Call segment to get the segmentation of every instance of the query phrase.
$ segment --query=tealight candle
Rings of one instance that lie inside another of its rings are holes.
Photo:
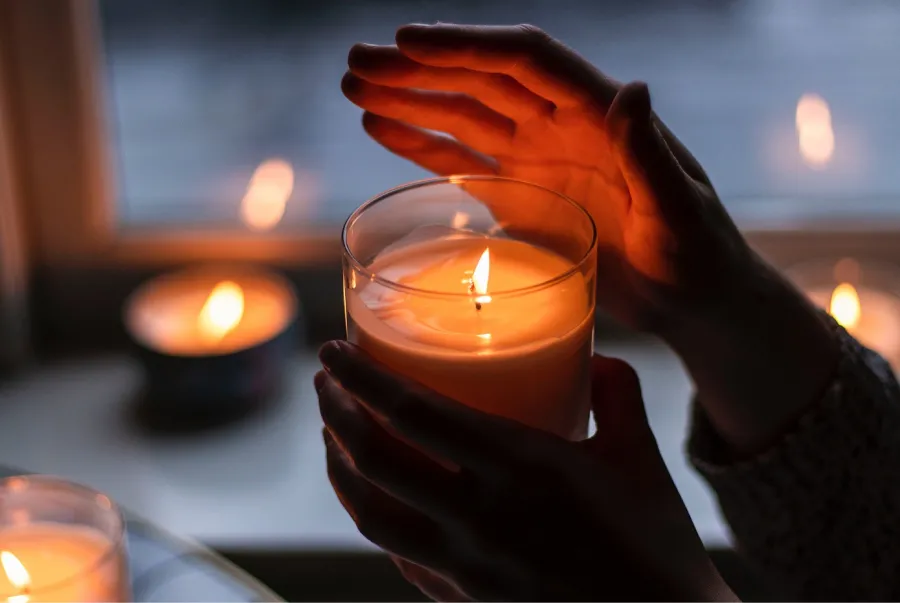
[[[125,308],[125,326],[137,347],[147,374],[147,393],[154,405],[173,415],[226,415],[237,406],[254,404],[266,397],[278,386],[291,342],[290,331],[297,318],[297,301],[291,285],[279,275],[250,268],[226,267],[206,267],[165,274],[146,283],[133,293]]]
[[[594,225],[584,210],[560,195],[533,185],[501,178],[456,177],[413,184],[378,197],[352,215],[345,228],[345,294],[349,338],[387,366],[465,404],[576,440],[586,436],[589,416],[589,361],[592,350],[596,252]],[[564,219],[547,222],[537,233],[532,219],[526,229],[517,223],[516,214],[505,211],[499,224],[484,210],[492,208],[483,198],[527,199],[530,212],[551,211]],[[478,199],[465,191],[470,184],[477,183]],[[566,225],[566,231],[556,230],[555,225]],[[488,219],[469,219],[478,213]]]
[[[879,353],[897,370],[900,365],[900,293],[895,287],[900,287],[896,272],[888,267],[870,263],[863,265],[852,259],[845,259],[835,262],[827,262],[796,267],[789,271],[789,275],[804,289],[811,300],[818,306],[828,311],[830,315],[861,343]]]
[[[118,510],[108,497],[96,491],[52,477],[27,476],[10,478],[0,481],[0,599],[13,603],[100,601],[126,601],[131,599],[125,551],[124,523]]]

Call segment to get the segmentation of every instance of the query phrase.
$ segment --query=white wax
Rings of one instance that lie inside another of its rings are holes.
[[[545,287],[539,286],[571,270],[572,264],[560,256],[519,241],[456,236],[408,245],[381,255],[368,267],[372,274],[411,289],[398,289],[376,281],[357,279],[356,286],[348,289],[346,298],[350,336],[380,361],[448,396],[488,412],[503,415],[572,439],[582,439],[587,433],[589,369],[593,332],[592,293],[580,271]],[[475,297],[467,294],[467,282],[486,247],[490,249],[489,301],[476,308]],[[429,295],[412,289],[438,293]],[[521,293],[508,293],[531,288]]]
[[[101,602],[126,601],[130,599],[127,566],[118,546],[97,530],[81,526],[45,522],[19,525],[0,528],[0,551],[13,554],[29,574],[30,584],[25,591],[11,583],[5,571],[0,566],[0,600],[8,600],[15,603],[96,601]]]

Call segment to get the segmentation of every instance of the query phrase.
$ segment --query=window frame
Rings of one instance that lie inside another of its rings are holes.
[[[0,93],[0,369],[8,369],[20,366],[29,356],[28,318],[28,260],[26,249],[25,231],[22,216],[21,197],[13,161],[12,134],[10,126],[8,103]],[[7,74],[0,61],[0,91],[7,80]]]
[[[260,234],[232,229],[116,228],[114,168],[108,127],[98,6],[95,0],[0,0],[0,58],[7,75],[0,91],[6,106],[6,121],[15,125],[10,146],[14,148],[24,207],[36,321],[51,338],[82,339],[105,330],[120,331],[118,310],[136,281],[176,265],[200,262],[258,262],[286,271],[297,286],[309,328],[322,330],[321,337],[340,335],[343,326],[339,239],[332,233],[293,231]],[[779,229],[752,228],[743,232],[758,252],[781,269],[810,259],[847,256],[891,262],[900,259],[900,215],[897,220],[864,223],[816,221],[802,227]],[[86,332],[82,325],[94,325]]]

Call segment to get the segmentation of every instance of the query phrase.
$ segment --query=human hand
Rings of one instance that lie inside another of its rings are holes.
[[[349,54],[350,71],[341,84],[348,99],[366,110],[363,123],[370,136],[390,150],[438,174],[489,173],[535,182],[572,197],[590,212],[598,228],[599,246],[598,303],[615,317],[635,327],[661,333],[686,313],[703,313],[753,269],[752,254],[722,206],[700,165],[652,112],[646,85],[619,86],[575,53],[534,27],[481,27],[440,24],[434,26],[408,25],[397,32],[397,46],[356,45]],[[431,134],[423,129],[447,132],[456,140]],[[529,212],[525,201],[511,211]]]
[[[590,211],[598,228],[598,306],[626,324],[660,335],[683,359],[697,387],[700,400],[719,432],[738,454],[750,454],[777,438],[822,391],[836,364],[838,346],[810,303],[772,268],[752,252],[722,206],[701,166],[653,112],[645,84],[616,84],[567,47],[532,26],[496,27],[440,24],[404,26],[396,33],[397,46],[355,45],[342,86],[347,97],[365,110],[362,123],[369,134],[386,148],[438,174],[491,173],[531,181],[566,194]],[[526,199],[517,207],[507,203],[502,211],[529,212]],[[453,139],[432,134],[427,129],[449,133]]]
[[[707,600],[732,596],[710,562],[664,464],[646,419],[635,372],[622,361],[596,356],[593,362],[593,404],[599,432],[591,439],[575,443],[502,417],[487,414],[443,397],[410,380],[392,374],[352,344],[332,342],[323,347],[320,356],[326,370],[315,377],[324,422],[329,476],[335,491],[365,537],[402,560],[400,564],[427,593],[440,598],[495,600]]]

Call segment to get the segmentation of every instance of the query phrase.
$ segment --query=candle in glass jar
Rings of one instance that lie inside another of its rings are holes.
[[[12,603],[35,603],[43,601],[68,602],[93,601],[111,602],[129,600],[128,590],[123,578],[126,574],[115,554],[117,546],[99,531],[88,527],[45,522],[0,528],[0,596]]]
[[[89,488],[50,476],[16,476],[0,480],[0,600],[15,603],[95,601],[128,601],[130,596],[124,520],[116,505],[105,495]]]
[[[586,437],[589,413],[588,366],[593,340],[593,305],[586,279],[570,261],[550,251],[518,240],[458,235],[405,245],[384,251],[366,268],[371,278],[358,278],[354,271],[346,293],[349,335],[365,350],[387,366],[418,381],[447,396],[484,411],[505,416],[573,440]]]

